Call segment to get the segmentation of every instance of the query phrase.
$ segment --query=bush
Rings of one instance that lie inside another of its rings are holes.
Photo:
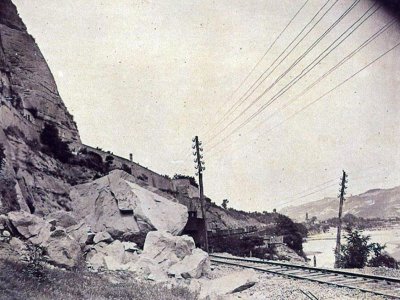
[[[305,237],[308,231],[302,226],[293,222],[289,217],[280,214],[276,214],[275,221],[275,227],[274,234],[283,236],[283,240],[286,245],[300,255],[303,256],[303,246],[302,248],[303,237]]]
[[[63,141],[60,139],[58,129],[52,124],[47,123],[44,128],[40,135],[41,143],[45,146],[44,149],[47,153],[62,162],[67,163],[73,156],[69,148],[68,143]]]
[[[226,252],[238,256],[249,256],[250,251],[254,257],[264,258],[265,254],[268,250],[259,247],[264,246],[264,242],[262,237],[254,236],[246,236],[242,237],[229,235],[231,236],[227,236],[217,237],[210,239],[210,246],[214,252]]]
[[[199,187],[197,183],[195,178],[191,176],[179,174],[175,174],[173,177],[173,179],[188,179],[191,185],[192,185],[198,188]]]
[[[132,171],[131,168],[127,165],[126,164],[122,164],[122,167],[121,167],[123,171],[125,171],[127,173],[132,175]]]
[[[114,157],[110,155],[108,155],[105,160],[106,162],[106,169],[108,173],[111,169],[114,161]]]
[[[376,256],[372,258],[368,261],[368,266],[373,267],[384,267],[398,269],[398,264],[396,260],[394,258],[387,254],[381,254],[378,256]]]
[[[340,258],[339,262],[339,266],[343,268],[362,268],[366,266],[379,267],[398,268],[398,265],[395,259],[386,253],[382,253],[386,246],[378,243],[369,243],[371,237],[363,235],[361,230],[354,229],[350,228],[346,228],[347,233],[345,237],[347,243],[341,246]]]
[[[369,244],[370,236],[362,236],[362,231],[356,229],[354,230],[350,228],[346,229],[347,233],[345,237],[347,243],[341,246],[341,249],[339,262],[339,266],[343,268],[362,268],[366,265],[371,248]]]

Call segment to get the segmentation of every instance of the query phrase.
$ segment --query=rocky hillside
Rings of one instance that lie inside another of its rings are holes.
[[[26,27],[18,15],[16,7],[10,0],[1,0],[0,6],[0,152],[5,155],[0,172],[0,211],[6,211],[12,209],[20,209],[32,212],[36,209],[48,210],[61,208],[66,200],[69,185],[61,174],[61,167],[57,161],[45,154],[38,151],[40,135],[45,124],[50,125],[57,129],[61,137],[66,141],[74,143],[80,143],[80,138],[75,124],[72,117],[68,112],[59,95],[54,79],[46,62],[34,40],[28,33]]]
[[[358,217],[369,218],[379,218],[386,219],[400,216],[400,186],[389,189],[376,189],[370,190],[362,194],[348,197],[345,202],[344,205],[343,215],[350,213]],[[311,202],[297,206],[290,206],[281,210],[282,213],[296,220],[301,221],[305,220],[306,213],[308,213],[309,217],[315,216],[320,220],[325,220],[331,218],[337,217],[338,212],[339,200],[336,198],[325,198],[320,200]]]
[[[73,210],[71,195],[76,195],[70,190],[76,190],[75,185],[88,183],[90,187],[93,180],[107,175],[113,169],[124,169],[146,189],[185,206],[199,208],[198,189],[187,182],[174,180],[113,155],[81,144],[77,127],[62,101],[52,74],[33,37],[28,34],[27,29],[20,17],[14,4],[9,0],[1,0],[0,5],[0,173],[0,213],[6,213],[10,211],[21,210],[43,216],[55,211],[64,210],[69,211]],[[261,225],[258,221],[245,214],[234,213],[211,204],[209,199],[209,228],[229,229]],[[73,151],[69,154],[67,144]],[[121,174],[121,181],[126,176]]]

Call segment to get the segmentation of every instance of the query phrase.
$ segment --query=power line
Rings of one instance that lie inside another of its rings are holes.
[[[356,54],[368,45],[383,33],[389,29],[389,28],[395,24],[396,20],[392,19],[393,20],[386,24],[369,38],[365,41],[358,47],[354,50],[328,71],[321,76],[311,84],[299,94],[293,98],[282,107],[278,109],[267,118],[258,123],[253,129],[253,130],[257,128],[268,120],[278,112],[282,110],[297,100],[305,94],[310,90],[316,85],[341,66],[345,63]]]
[[[268,48],[263,55],[253,67],[249,73],[247,75],[241,82],[237,88],[233,91],[228,99],[228,100],[233,98],[233,97],[236,93],[244,84],[249,78],[251,75],[267,55],[288,28],[303,9],[309,1],[310,0],[306,0],[302,6],[301,6],[283,29]],[[218,126],[224,119],[222,119],[221,120],[217,122],[214,126]],[[205,132],[205,136],[206,135],[213,129],[211,127],[209,130]],[[229,114],[230,109],[224,116],[223,118],[225,117],[225,115]],[[222,107],[219,108],[218,111],[220,111]],[[329,3],[330,0],[328,0]],[[225,104],[227,103],[226,101]]]
[[[327,0],[326,2],[317,12],[312,18],[289,44],[281,53],[271,64],[257,79],[251,86],[234,104],[225,114],[220,121],[218,125],[228,117],[231,112],[234,113],[241,104],[249,98],[256,88],[257,89],[272,73],[292,52],[304,39],[311,31],[321,20],[327,12],[329,12],[338,1],[336,1],[314,25],[301,39],[290,51],[278,64],[255,88],[250,95],[243,99],[246,95],[260,80],[275,64],[282,56],[301,35],[314,20],[330,1],[331,0]],[[218,126],[214,128],[215,130]]]
[[[385,25],[363,43],[327,72],[324,74],[300,93],[301,96],[305,94],[309,90],[324,78],[346,62],[357,53],[366,46],[391,27],[395,23],[395,19],[393,19]],[[387,54],[396,48],[400,44],[397,44],[392,48],[385,52],[367,65],[359,70],[336,86],[301,109],[297,111],[281,122],[271,128],[267,131],[259,135],[258,138],[262,135],[267,133],[271,131],[280,126],[315,103],[319,101],[332,92],[341,86],[361,72],[373,64]],[[295,97],[285,107],[299,98]],[[261,121],[254,129],[261,125],[265,120]],[[272,117],[278,111],[276,111],[269,117]],[[212,148],[214,148],[218,145],[216,145]]]
[[[213,149],[215,147],[231,136],[236,132],[249,123],[257,116],[265,110],[269,106],[280,97],[295,84],[302,78],[308,74],[311,71],[323,60],[332,52],[339,46],[352,34],[367,20],[379,9],[379,7],[368,16],[359,24],[355,28],[349,32],[345,38],[335,45],[335,43],[341,39],[351,28],[364,18],[367,13],[373,8],[374,4],[355,22],[349,27],[334,41],[306,67],[293,79],[281,89],[278,93],[271,97],[269,101],[263,105],[255,112],[243,122],[232,130],[232,131],[219,142],[212,146],[209,150]],[[266,91],[261,94],[252,102],[253,104],[261,99],[265,95]]]
[[[302,55],[298,57],[294,63],[287,69],[263,92],[264,94],[274,87],[280,80],[284,77],[321,41],[354,7],[354,6],[360,2],[360,0],[355,0],[352,4],[323,34],[305,51]],[[274,67],[264,79],[257,85],[255,89],[241,101],[238,107],[246,101],[263,82],[264,82],[291,53],[302,41],[315,27],[325,16],[333,7],[338,1],[336,1],[319,19],[310,29],[306,34],[284,58],[280,61],[278,65]],[[260,99],[259,97],[253,101],[240,113],[224,127],[218,132],[209,139],[212,140],[224,131],[233,123],[237,120],[255,104]]]
[[[288,201],[279,204],[278,207],[281,207],[289,203],[292,203],[307,197],[309,196],[328,189],[332,187],[337,186],[337,183],[324,187],[318,190],[314,191],[318,186],[322,186],[329,183],[335,181],[336,183],[337,179],[336,178],[331,180],[330,180],[323,183],[319,185],[309,189],[301,193],[296,194],[291,197],[292,199]],[[377,167],[378,166],[374,166],[367,168],[357,172],[355,173],[364,173],[369,170],[374,169],[374,173]],[[361,176],[352,177],[352,181],[356,181],[371,176],[366,176],[365,174]],[[300,198],[295,196],[300,195]],[[289,199],[289,197],[288,197],[283,200]]]
[[[373,64],[392,51],[400,45],[400,42],[376,58],[368,64],[344,80],[333,88],[328,91],[321,96],[317,98],[307,105],[301,109],[297,111],[281,122],[275,126],[265,133],[269,132],[278,127],[292,118],[298,114],[309,108],[312,105],[323,99],[326,96],[332,92],[346,83]],[[263,132],[260,136],[264,134]]]

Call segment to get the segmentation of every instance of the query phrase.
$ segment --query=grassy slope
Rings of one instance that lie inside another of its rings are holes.
[[[36,275],[31,275],[31,269],[25,264],[12,261],[0,260],[0,299],[14,300],[25,299],[61,299],[66,300],[89,299],[97,300],[108,299],[136,299],[140,300],[167,299],[196,299],[196,295],[191,294],[187,289],[176,287],[171,289],[164,285],[147,282],[140,282],[134,279],[133,274],[128,273],[102,274],[90,273],[86,271],[68,271],[57,269],[43,269],[41,278]],[[112,276],[113,280],[108,279]]]

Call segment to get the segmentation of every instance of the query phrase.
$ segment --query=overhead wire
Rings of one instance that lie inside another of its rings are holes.
[[[329,75],[338,68],[351,59],[354,55],[360,51],[386,31],[396,23],[396,19],[393,19],[387,23],[376,32],[359,46],[349,54],[333,67],[308,86],[299,94],[293,98],[280,109],[277,110],[273,113],[265,120],[261,120],[252,130],[253,131],[270,119],[277,113],[282,109],[283,109],[295,101],[296,101],[317,84]],[[275,126],[271,128],[267,131],[269,132],[278,127],[293,117],[295,116],[292,115],[286,119]],[[264,134],[262,134],[257,137],[259,137]],[[301,112],[297,112],[296,114]]]
[[[272,97],[255,112],[250,116],[246,120],[236,127],[227,135],[220,141],[209,148],[209,150],[213,149],[249,123],[286,92],[301,79],[305,76],[317,66],[331,53],[338,47],[350,36],[363,24],[375,13],[381,8],[379,7],[377,8],[365,18],[364,18],[367,14],[376,4],[374,4],[355,22],[349,27],[337,38],[322,52],[309,64],[294,78],[288,83],[277,93]],[[256,100],[260,99],[261,97],[265,95],[263,92]],[[343,64],[345,62],[340,62],[342,63],[337,64],[336,68]],[[360,45],[361,48],[354,51],[356,51],[353,55],[362,49]],[[359,22],[360,22],[354,29],[353,27]],[[342,36],[344,38],[341,40]]]
[[[306,0],[302,6],[298,9],[294,16],[293,16],[282,30],[261,57],[241,82],[238,87],[234,90],[228,98],[228,101],[224,102],[223,106],[231,99],[232,99],[236,92],[240,90],[244,84],[254,72],[255,70],[261,63],[275,45],[277,42],[286,31],[292,23],[304,8],[309,1],[310,0]],[[209,130],[204,133],[204,136],[208,134],[212,129],[211,127]],[[221,120],[217,122],[214,126],[218,126],[222,121]],[[224,116],[228,113],[229,114],[230,109]],[[217,110],[220,111],[222,107],[221,108]],[[331,0],[328,0],[327,3],[330,1]]]
[[[309,53],[321,42],[332,29],[337,26],[340,22],[361,0],[355,0],[351,5],[336,21],[321,35],[318,38],[305,52],[296,59],[294,63],[281,74],[278,77],[270,86],[264,90],[264,94],[273,88],[283,78]],[[249,110],[255,103],[259,101],[259,96],[257,99],[253,101],[232,120],[224,127],[210,138],[209,141],[211,141],[223,132],[231,125]],[[254,92],[277,68],[288,56],[292,52],[289,52],[280,62],[257,86],[254,90],[241,101],[243,104]],[[310,29],[302,39],[297,43],[295,47],[297,47],[302,41],[316,26],[326,15],[330,10],[338,1],[335,1],[333,4],[319,19]],[[296,48],[294,48],[290,51],[292,51]]]

